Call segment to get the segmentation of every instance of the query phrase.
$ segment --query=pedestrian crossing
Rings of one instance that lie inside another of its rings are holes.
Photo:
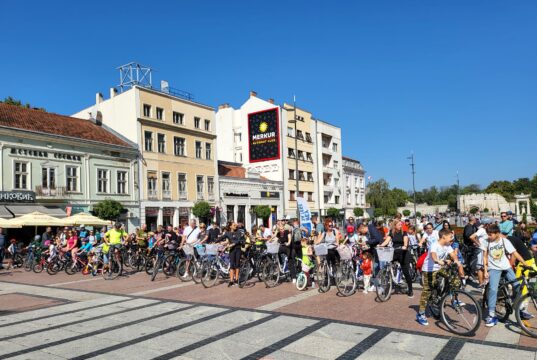
[[[523,360],[536,359],[536,352],[532,348],[500,346],[496,343],[481,343],[440,336],[413,333],[399,330],[358,325],[330,320],[296,316],[263,310],[249,310],[199,304],[191,304],[132,296],[106,295],[74,290],[59,292],[56,288],[1,283],[3,288],[21,293],[41,291],[41,295],[61,297],[74,302],[0,317],[0,356],[3,359],[142,359],[393,359],[482,359],[515,357]],[[88,295],[86,300],[73,300],[81,298],[84,293]]]

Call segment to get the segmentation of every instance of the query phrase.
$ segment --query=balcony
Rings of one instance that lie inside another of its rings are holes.
[[[68,194],[66,187],[62,187],[44,188],[43,186],[39,185],[34,188],[36,189],[35,190],[36,196],[40,197],[49,198],[62,198],[69,195]]]
[[[210,201],[214,201],[215,199],[214,193],[209,193],[208,196],[208,200]]]
[[[172,197],[171,191],[169,190],[164,190],[163,189],[162,194],[163,199],[170,200]]]
[[[158,194],[157,190],[148,190],[147,193],[148,199],[151,200],[157,200],[158,198]]]
[[[204,196],[203,192],[197,192],[197,199],[200,200],[204,200]]]
[[[179,191],[179,199],[182,200],[187,200],[187,192],[185,191]]]

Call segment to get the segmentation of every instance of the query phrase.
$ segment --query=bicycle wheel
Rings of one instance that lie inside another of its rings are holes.
[[[442,322],[447,326],[450,331],[456,334],[465,336],[472,335],[476,332],[480,325],[482,314],[481,307],[476,299],[470,294],[462,290],[454,290],[444,295],[440,302],[440,313]]]
[[[187,260],[185,259],[181,259],[177,265],[176,275],[180,280],[185,282],[193,280],[192,279],[192,274],[189,270],[190,270],[190,264],[188,271],[186,266]]]
[[[308,280],[307,276],[304,272],[300,272],[297,276],[296,282],[296,286],[297,290],[302,291],[306,289]]]
[[[77,265],[72,263],[74,262],[71,260],[67,260],[64,270],[65,270],[66,274],[70,275],[74,275],[77,271]]]
[[[393,283],[390,269],[386,267],[379,272],[376,278],[376,290],[377,298],[382,302],[388,301],[390,299],[392,292]]]
[[[44,264],[40,261],[40,262],[35,263],[32,268],[33,272],[37,273],[41,273],[42,272],[44,268]]]
[[[263,269],[264,266],[267,261],[267,256],[262,256],[256,263],[255,267],[255,271],[260,282],[264,282]]]
[[[207,288],[213,287],[216,283],[218,279],[219,274],[219,270],[218,269],[215,261],[208,261],[206,262],[205,262],[202,268],[201,282],[204,287]]]
[[[13,267],[19,268],[23,266],[24,260],[24,259],[21,254],[16,253],[14,256],[13,261]]]
[[[317,269],[316,274],[316,279],[319,287],[318,291],[322,293],[328,292],[330,288],[330,277],[328,268],[328,264],[325,262],[321,262],[321,263]]]
[[[24,270],[28,272],[32,271],[32,270],[34,263],[34,257],[32,256],[28,257],[27,257],[24,262]]]
[[[104,279],[107,280],[113,280],[117,278],[121,273],[122,269],[122,264],[119,262],[117,260],[114,256],[110,256],[109,263],[108,261],[108,266],[105,267],[107,268],[103,268],[102,274]]]
[[[251,265],[249,259],[246,259],[241,266],[239,270],[238,281],[238,287],[243,288],[248,280],[250,279],[251,269]]]
[[[273,260],[267,260],[264,265],[262,270],[263,274],[263,280],[267,288],[272,288],[278,285],[280,278],[280,270],[278,262]]]
[[[147,258],[144,265],[145,271],[147,275],[152,275],[153,271],[154,263],[155,259],[156,261],[155,257],[151,257]]]
[[[176,272],[176,268],[175,255],[170,255],[165,258],[163,265],[163,273],[167,276],[172,276]]]
[[[159,257],[158,256],[154,263],[153,269],[151,275],[151,281],[154,281],[158,273],[163,266],[163,260]]]
[[[355,293],[356,285],[357,287],[356,279],[353,269],[349,265],[345,263],[340,268],[336,273],[336,285],[339,294],[346,297],[351,295]]]
[[[515,302],[514,306],[514,310],[517,322],[523,331],[529,335],[533,337],[537,337],[537,294],[531,292],[523,296],[519,296]],[[525,313],[521,314],[522,310]],[[521,316],[524,315],[524,318]]]
[[[58,273],[60,271],[61,267],[60,263],[57,261],[53,261],[47,265],[47,273],[50,275],[54,275]]]
[[[418,277],[418,272],[416,269],[416,263],[414,259],[412,258],[409,264],[409,270],[412,281],[414,283],[418,282],[419,278]]]
[[[200,263],[197,261],[192,261],[190,265],[190,273],[192,274],[192,278],[193,282],[197,284],[201,283],[202,269],[202,263]]]

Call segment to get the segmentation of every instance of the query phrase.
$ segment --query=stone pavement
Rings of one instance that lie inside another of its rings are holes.
[[[259,285],[243,289],[220,286],[210,289],[162,277],[151,283],[145,274],[134,274],[111,281],[81,276],[36,274],[16,271],[10,274],[0,273],[0,359],[126,358],[133,359],[348,359],[489,359],[496,358],[537,359],[535,340],[515,332],[502,333],[506,328],[489,332],[484,326],[474,338],[454,337],[434,324],[424,328],[414,324],[412,306],[419,300],[396,295],[389,303],[376,303],[372,296],[359,293],[349,298],[340,298],[333,292],[322,294],[312,290],[300,294],[289,283],[270,290]]]

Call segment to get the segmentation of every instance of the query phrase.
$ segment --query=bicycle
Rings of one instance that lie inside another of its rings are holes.
[[[481,307],[476,299],[469,293],[462,289],[462,284],[459,277],[457,264],[452,263],[439,270],[436,274],[436,280],[432,287],[430,296],[428,300],[427,305],[431,313],[436,319],[440,319],[445,326],[453,333],[464,336],[473,335],[479,327],[482,317]]]
[[[529,274],[526,276],[524,271],[522,275],[523,281],[522,286],[525,286],[529,293],[522,295],[522,291],[520,291],[518,296],[514,303],[513,308],[517,322],[523,331],[533,337],[537,337],[537,272],[532,268],[527,266],[523,266],[525,270],[529,270]],[[521,318],[522,311],[530,315],[530,318],[524,319]]]
[[[288,257],[284,254],[279,254],[279,250],[280,244],[276,241],[266,243],[267,249],[267,256],[265,262],[263,266],[262,275],[263,281],[267,288],[272,288],[278,285],[281,278],[288,279],[290,278],[290,271],[288,267]]]
[[[353,254],[352,250],[347,246],[343,245],[336,248],[340,256],[340,262],[335,274],[335,280],[337,289],[339,294],[346,297],[354,294],[357,287],[357,279],[355,275],[354,265],[353,258]]]
[[[401,280],[402,272],[402,268],[398,261],[393,260],[394,253],[396,249],[392,247],[377,247],[376,250],[380,262],[386,262],[386,264],[379,272],[376,277],[376,291],[377,297],[381,302],[385,302],[390,299],[395,287],[399,288],[400,292],[404,292],[408,290],[405,282]]]
[[[105,280],[113,280],[117,278],[122,273],[123,269],[123,262],[122,262],[120,249],[117,248],[121,246],[119,243],[115,245],[110,245],[108,253],[108,264],[104,264],[102,272],[102,275]]]
[[[186,256],[180,259],[176,266],[176,275],[180,280],[185,282],[193,280],[192,281],[197,284],[201,282],[201,267],[205,257],[205,253],[206,249],[203,245],[196,245],[192,248],[189,246],[183,246],[182,250]],[[188,263],[188,269],[187,266],[187,261]]]
[[[214,287],[220,277],[225,280],[229,278],[230,265],[229,258],[224,252],[224,247],[220,251],[217,246],[216,250],[217,254],[214,254],[214,250],[209,248],[209,244],[206,250],[208,257],[203,263],[202,269],[201,280],[202,285],[206,288]]]
[[[315,277],[319,286],[318,291],[322,293],[328,292],[331,286],[331,275],[335,273],[327,260],[328,248],[326,244],[320,243],[322,244],[314,245],[314,250],[315,254],[319,259],[318,265],[316,269]]]
[[[36,262],[36,257],[37,259],[40,255],[40,251],[38,252],[35,245],[32,245],[28,247],[27,253],[23,263],[24,263],[24,268],[26,272],[32,271],[33,267]]]
[[[153,268],[151,274],[151,281],[154,281],[158,273],[162,268],[164,270],[163,271],[166,275],[166,271],[164,271],[167,255],[163,249],[157,249],[157,253],[155,258],[153,260]]]
[[[267,260],[268,254],[266,250],[266,246],[262,245],[254,245],[247,249],[241,259],[241,266],[239,270],[239,275],[238,284],[242,289],[248,280],[249,280],[256,275],[259,281],[263,281],[264,278],[263,273],[263,266]]]
[[[69,275],[73,275],[78,272],[81,271],[87,267],[87,258],[84,260],[81,256],[77,256],[75,261],[71,258],[66,261],[64,268],[65,272]]]

